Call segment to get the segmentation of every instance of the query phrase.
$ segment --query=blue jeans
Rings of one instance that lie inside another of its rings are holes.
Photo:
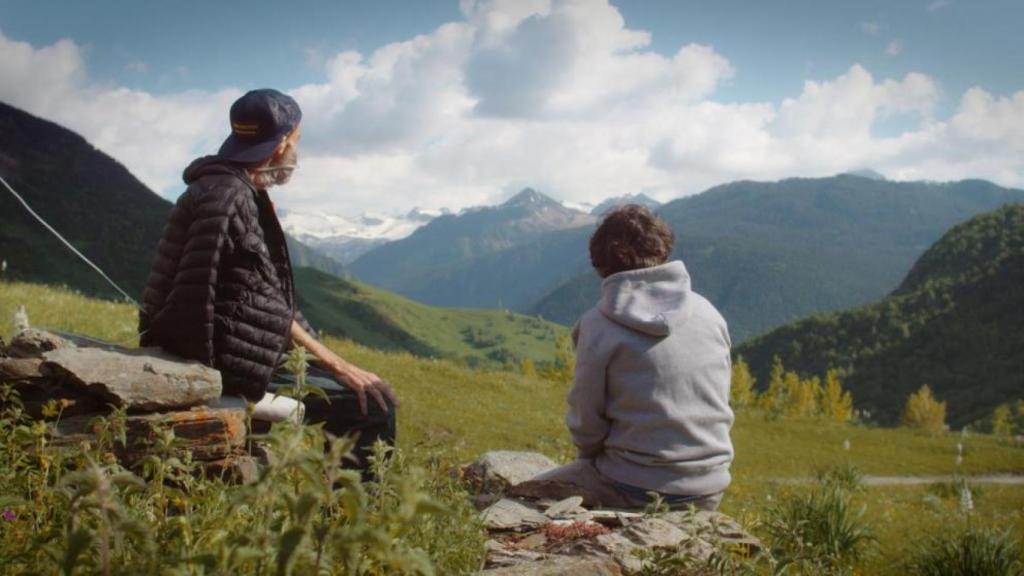
[[[663,503],[671,509],[684,509],[692,505],[698,509],[709,510],[716,509],[722,497],[722,493],[710,495],[681,495],[662,493],[614,481],[613,482],[617,490],[624,494],[630,499],[637,502],[641,502],[645,505],[650,504],[655,500],[651,493],[657,493]]]

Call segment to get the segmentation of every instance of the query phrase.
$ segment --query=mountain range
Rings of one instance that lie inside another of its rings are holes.
[[[285,231],[302,242],[345,265],[350,263],[366,252],[385,243],[407,237],[418,228],[447,211],[429,211],[415,208],[400,216],[380,215],[365,213],[354,219],[338,215],[281,209],[277,212]]]
[[[676,256],[690,268],[695,288],[717,305],[729,322],[734,341],[739,342],[806,315],[871,302],[893,289],[917,257],[949,227],[974,215],[1024,198],[1024,191],[1004,188],[979,180],[944,183],[887,181],[875,175],[844,174],[828,178],[787,179],[777,182],[735,182],[661,205],[657,210],[676,231]],[[369,251],[349,267],[357,278],[425,303],[444,306],[505,307],[569,325],[599,297],[600,281],[590,268],[587,244],[597,218],[566,207],[538,192],[527,189],[504,205],[438,218],[406,238]]]
[[[896,290],[878,302],[843,312],[818,315],[777,329],[736,348],[735,354],[744,356],[762,387],[766,385],[773,358],[777,356],[786,368],[808,376],[824,374],[827,369],[838,368],[858,407],[871,413],[874,420],[887,424],[896,423],[907,396],[927,383],[937,398],[946,402],[949,423],[956,428],[988,416],[997,405],[1024,397],[1024,204],[1014,204],[975,217],[953,228],[918,259]]]
[[[500,289],[496,289],[486,271],[472,269],[468,275],[462,272],[469,261],[487,267],[487,256],[506,252],[552,234],[592,226],[596,217],[567,207],[530,188],[523,190],[501,205],[471,209],[457,214],[442,215],[403,239],[383,245],[365,254],[350,265],[350,270],[360,280],[432,305],[464,307],[507,307],[521,309],[515,296],[509,301],[517,304],[505,303]],[[502,267],[517,266],[514,262],[503,262]]]

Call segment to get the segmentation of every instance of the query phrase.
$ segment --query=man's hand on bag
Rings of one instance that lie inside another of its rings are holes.
[[[374,373],[364,370],[341,360],[332,364],[331,369],[339,378],[343,382],[356,392],[361,411],[364,416],[368,414],[367,394],[373,397],[384,412],[389,412],[385,397],[397,406],[397,397],[389,384]]]

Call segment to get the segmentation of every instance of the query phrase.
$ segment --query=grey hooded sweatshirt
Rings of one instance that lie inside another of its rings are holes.
[[[649,490],[681,495],[712,495],[725,489],[730,482],[729,467],[734,455],[729,433],[735,416],[728,405],[731,379],[730,339],[725,321],[711,303],[691,289],[689,276],[682,261],[671,261],[663,265],[613,274],[603,280],[601,302],[582,316],[574,332],[577,355],[574,384],[568,396],[569,410],[566,420],[580,457],[594,459],[597,470],[612,480]]]

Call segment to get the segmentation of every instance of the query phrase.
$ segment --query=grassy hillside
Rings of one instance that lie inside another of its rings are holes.
[[[80,136],[55,124],[0,103],[0,173],[36,211],[132,296],[140,294],[171,205],[151,191],[115,160],[97,150]],[[28,214],[6,189],[0,190],[0,257],[8,262],[7,276],[24,280],[68,285],[87,292],[108,297],[118,297],[117,292],[65,248]]]
[[[951,183],[893,182],[842,174],[832,178],[788,179],[777,182],[735,182],[668,203],[657,210],[675,230],[678,243],[674,254],[688,265],[696,290],[708,297],[722,312],[737,343],[778,326],[817,312],[837,310],[877,300],[893,289],[922,252],[952,226],[972,216],[1024,198],[1024,191],[1001,188],[988,182],[972,180]],[[598,284],[589,270],[577,269],[579,276],[560,286],[556,284],[528,310],[555,321],[570,324],[597,299]],[[585,240],[577,244],[584,255],[586,250]]]
[[[300,308],[316,329],[378,349],[404,351],[420,356],[460,359],[470,364],[518,364],[527,357],[535,363],[554,361],[555,338],[568,332],[565,327],[536,318],[497,310],[450,309],[427,306],[388,292],[359,283],[341,279],[307,268],[299,268],[295,273]]]
[[[807,374],[822,374],[827,367],[840,368],[860,407],[869,409],[885,422],[895,421],[908,394],[928,383],[939,399],[947,401],[949,421],[954,427],[985,417],[998,404],[1024,397],[1024,205],[1013,205],[974,218],[952,229],[920,258],[899,288],[890,296],[877,303],[843,313],[817,316],[779,329],[739,347],[736,353],[745,357],[762,384],[766,382],[772,356],[778,355],[788,369]]]
[[[769,420],[756,413],[739,412],[732,434],[736,449],[733,482],[722,505],[723,511],[736,517],[763,536],[763,521],[776,501],[807,488],[800,482],[829,467],[852,465],[872,475],[1024,473],[1024,449],[1004,445],[989,436],[952,434],[929,436],[903,430],[844,425],[817,420]],[[331,338],[327,344],[353,361],[382,375],[394,384],[400,397],[398,445],[411,460],[421,462],[440,453],[466,461],[491,448],[536,450],[567,461],[573,454],[563,422],[566,384],[531,378],[516,373],[468,369],[450,362],[425,360],[406,353],[386,352]],[[964,522],[955,490],[951,497],[945,484],[931,487],[917,486],[868,487],[857,493],[855,503],[880,541],[876,549],[856,567],[858,574],[906,574],[900,564],[924,537]],[[0,318],[7,319],[18,303],[25,303],[35,322],[115,340],[130,335],[135,313],[130,306],[94,301],[65,291],[19,284],[0,284]],[[974,488],[974,506],[969,523],[1011,530],[1017,540],[1024,534],[1024,493],[1019,486],[982,486]],[[957,443],[965,443],[963,464],[956,468]],[[3,322],[0,335],[10,336],[10,324]]]
[[[501,366],[508,363],[518,365],[525,358],[539,364],[554,361],[557,337],[568,332],[565,327],[531,317],[494,310],[463,310],[429,307],[373,287],[337,278],[310,268],[300,268],[295,271],[300,307],[313,326],[327,334],[347,339],[376,349],[407,352],[422,357],[444,358],[471,365]],[[80,331],[104,340],[135,344],[136,321],[132,306],[87,298],[69,290],[15,282],[1,282],[0,287],[0,321],[7,332],[16,306],[26,304],[32,324],[62,331]]]

